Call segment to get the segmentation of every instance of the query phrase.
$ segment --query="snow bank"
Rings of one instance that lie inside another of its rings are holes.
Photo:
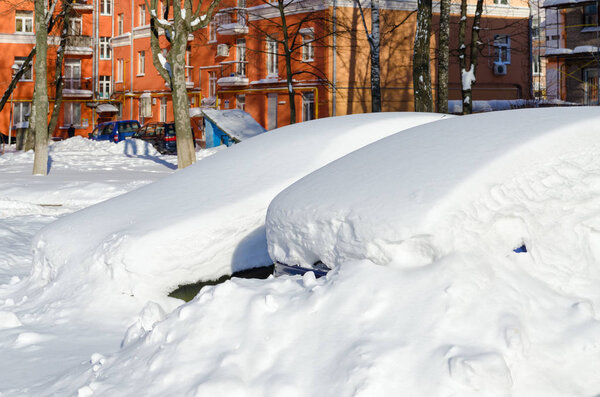
[[[137,297],[160,299],[180,284],[214,278],[246,268],[269,264],[264,231],[264,219],[269,202],[281,190],[305,175],[337,158],[376,140],[402,129],[439,119],[444,116],[430,114],[386,113],[323,119],[287,127],[252,138],[155,183],[65,217],[44,229],[34,241],[35,257],[32,277],[44,283],[75,286],[96,283],[103,290],[108,279],[112,287]]]
[[[271,203],[266,221],[270,255],[274,260],[289,264],[311,265],[319,260],[332,267],[349,260],[368,259],[378,264],[395,264],[399,266],[425,265],[464,244],[471,232],[463,226],[471,211],[478,211],[481,218],[483,209],[473,209],[474,202],[487,195],[491,201],[480,205],[493,207],[503,185],[525,173],[572,155],[581,156],[596,145],[600,119],[596,108],[578,108],[530,109],[482,114],[430,123],[384,139],[347,156],[308,176],[282,192]],[[506,241],[505,252],[509,252],[525,241],[529,244],[531,227],[522,217],[508,216],[506,220],[490,219],[490,228],[498,222],[498,232]],[[524,187],[533,194],[553,194],[549,189],[538,191],[530,186]],[[548,183],[554,178],[565,179],[561,174],[551,174]],[[587,200],[590,192],[583,190],[581,200]]]
[[[121,351],[112,355],[92,356],[85,372],[62,379],[47,390],[59,394],[78,390],[81,395],[128,395],[353,396],[548,396],[595,395],[600,389],[600,347],[598,343],[600,295],[600,147],[597,142],[599,117],[595,108],[525,110],[470,116],[433,123],[397,134],[348,155],[294,184],[274,200],[267,218],[271,252],[282,259],[323,257],[337,266],[327,276],[316,281],[313,274],[264,280],[234,279],[216,287],[205,287],[194,300],[166,316],[150,303],[125,334]],[[525,241],[529,253],[516,254],[511,249]]]

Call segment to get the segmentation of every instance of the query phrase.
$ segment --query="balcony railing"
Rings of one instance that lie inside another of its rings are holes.
[[[91,89],[92,86],[90,78],[63,78],[63,95],[66,97],[91,97],[93,93]]]
[[[74,35],[67,37],[66,44],[67,47],[79,47],[77,48],[87,47],[91,48],[93,45],[93,40],[91,36],[77,35]]]
[[[248,33],[248,28],[247,24],[248,16],[246,8],[228,8],[220,11],[216,16],[216,20],[218,25],[217,32],[222,35],[239,35]]]

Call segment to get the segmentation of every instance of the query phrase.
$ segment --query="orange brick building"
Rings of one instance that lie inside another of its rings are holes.
[[[153,66],[150,45],[150,14],[143,0],[76,0],[71,25],[71,36],[65,52],[64,102],[54,136],[65,137],[69,124],[76,125],[76,134],[86,136],[98,122],[109,119],[137,119],[143,121],[172,121],[170,90]],[[243,108],[268,129],[289,124],[290,118],[284,58],[281,45],[270,38],[282,39],[283,33],[278,9],[271,3],[255,0],[224,0],[210,25],[189,36],[186,58],[187,84],[191,107]],[[369,51],[358,7],[353,0],[299,0],[286,6],[286,22],[295,50],[292,54],[293,87],[295,91],[296,121],[370,111]],[[531,85],[529,42],[529,10],[526,1],[494,0],[485,5],[481,33],[483,48],[473,92],[474,100],[528,98]],[[416,18],[414,1],[381,0],[381,82],[384,111],[409,111],[413,109],[412,84],[412,50]],[[8,86],[14,65],[21,63],[34,45],[32,1],[15,9],[1,3],[0,46],[7,55],[0,60],[0,91]],[[0,132],[5,133],[27,120],[33,89],[33,72],[18,83],[12,99],[0,114]],[[451,52],[450,99],[460,99],[460,91],[457,52]],[[454,4],[451,48],[457,49],[456,41],[459,5]],[[52,75],[58,37],[51,37],[48,58]],[[435,58],[437,19],[434,15],[434,33],[432,37],[432,73],[435,88]],[[197,121],[192,123],[196,131],[196,137],[201,139],[201,126]],[[475,3],[469,5],[469,15],[474,13]],[[55,93],[50,89],[51,102]]]

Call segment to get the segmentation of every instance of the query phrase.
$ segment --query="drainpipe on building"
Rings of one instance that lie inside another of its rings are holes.
[[[134,119],[133,118],[133,83],[134,75],[133,71],[134,67],[134,50],[133,46],[134,42],[133,39],[134,17],[134,4],[133,0],[131,0],[131,19],[130,42],[130,91],[130,120]]]
[[[336,56],[336,25],[337,23],[336,16],[337,0],[333,0],[332,22],[333,24],[332,28],[333,34],[332,40],[333,44],[333,57],[332,64],[333,68],[332,75],[332,116],[336,116]]]

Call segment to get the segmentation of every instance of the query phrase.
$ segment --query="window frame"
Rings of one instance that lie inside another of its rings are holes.
[[[279,75],[278,66],[278,42],[271,37],[267,36],[266,43],[266,55],[267,77],[274,77]]]
[[[12,123],[13,121],[12,128],[18,128],[17,125],[23,122],[28,121],[25,117],[25,114],[28,113],[30,116],[32,103],[30,102],[17,102],[13,104],[13,118]],[[23,108],[28,108],[26,113]],[[19,120],[17,120],[17,116],[19,116]]]
[[[21,10],[17,10],[15,14],[15,33],[33,33],[34,27],[34,16],[32,11]],[[18,21],[21,21],[22,30],[17,30],[17,25]],[[27,22],[30,22],[29,28],[30,30],[27,29],[28,25]]]
[[[236,74],[240,76],[246,76],[247,71],[246,64],[246,54],[247,52],[246,39],[242,38],[238,38],[236,41]]]
[[[125,14],[121,13],[119,14],[118,15],[117,25],[118,23],[117,30],[117,35],[119,35],[119,36],[124,34],[124,15]]]
[[[137,76],[145,76],[145,61],[146,63],[145,56],[145,50],[141,50],[143,51],[138,51],[138,65]]]
[[[208,88],[208,97],[212,97],[211,98],[216,96],[217,88],[217,79],[218,81],[217,72],[215,71],[208,71],[208,76],[209,76],[208,80],[209,84]]]
[[[32,82],[33,80],[33,64],[32,67],[24,74],[23,74],[19,80],[19,82]],[[14,64],[18,65],[20,67],[24,64],[27,57],[15,57],[14,60]]]
[[[112,0],[100,0],[100,15],[112,16]]]
[[[103,75],[99,76],[99,94],[102,99],[110,99],[110,97],[112,93],[112,87],[111,76],[106,75]]]
[[[124,71],[124,60],[123,58],[119,58],[117,61],[117,71],[116,75],[117,75],[116,83],[123,83],[125,69]]]
[[[81,102],[68,102],[64,104],[63,119],[63,126],[67,126],[72,125],[76,127],[80,127],[82,118],[81,107]],[[74,109],[78,109],[79,113],[78,114],[78,121],[74,119]]]
[[[315,107],[314,92],[306,92],[302,93],[302,121],[309,121],[315,119]]]
[[[138,7],[138,26],[145,26],[146,24],[146,9],[145,4],[139,4]]]
[[[314,61],[314,33],[306,33],[302,35],[302,62],[310,62]]]
[[[111,38],[107,36],[108,37],[100,37],[99,40],[99,48],[100,52],[99,57],[100,60],[108,60],[112,59],[112,49],[110,45],[110,40]]]
[[[494,36],[493,47],[494,51],[493,58],[495,64],[511,65],[511,42],[510,35],[506,34],[498,34]]]

